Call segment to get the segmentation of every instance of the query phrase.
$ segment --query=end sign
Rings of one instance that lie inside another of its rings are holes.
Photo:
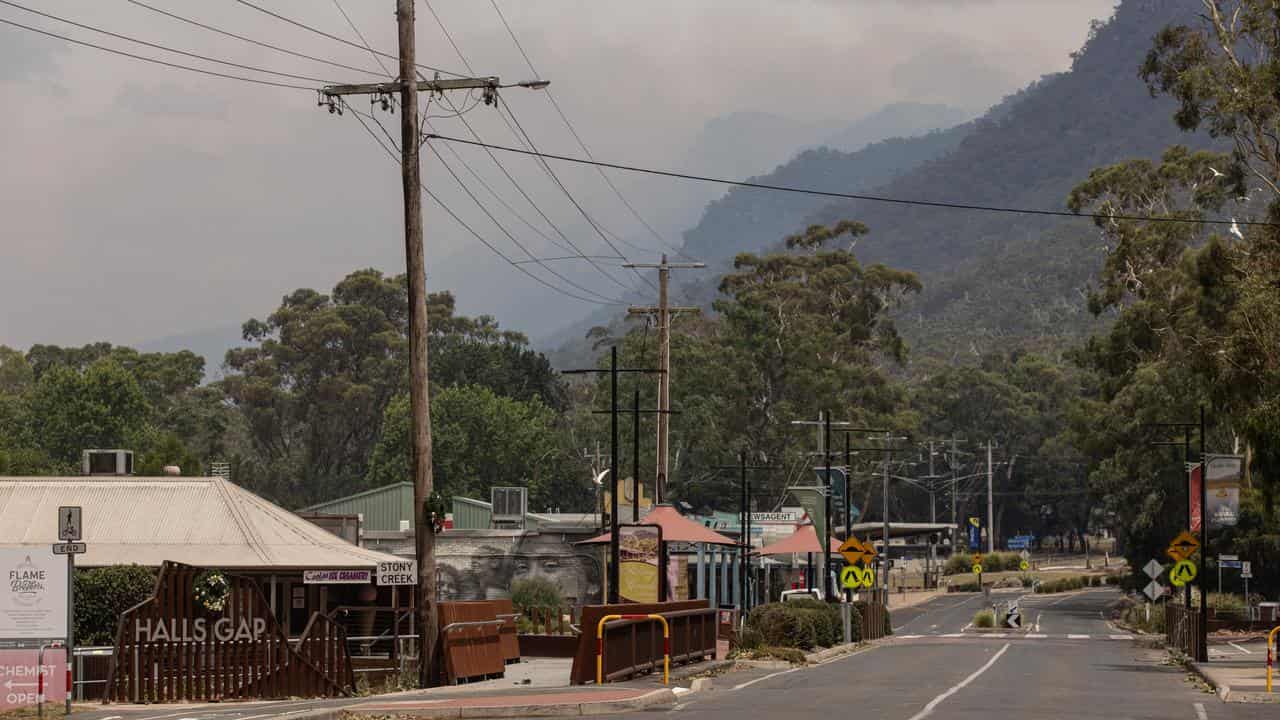
[[[381,586],[399,586],[416,585],[418,581],[418,569],[416,560],[378,562],[377,566],[376,579],[377,584]]]

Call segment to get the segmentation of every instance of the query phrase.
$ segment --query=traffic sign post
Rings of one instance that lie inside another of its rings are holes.
[[[65,707],[66,713],[70,715],[73,694],[72,669],[74,650],[74,557],[87,551],[86,543],[81,542],[83,535],[82,506],[59,506],[57,521],[59,543],[53,545],[52,549],[55,554],[65,554],[67,558],[66,647],[66,692]]]
[[[1170,582],[1177,587],[1181,587],[1194,580],[1198,573],[1196,565],[1189,560],[1179,560],[1170,571]]]
[[[1154,559],[1151,559],[1143,568],[1144,573],[1153,580],[1159,577],[1164,572],[1164,566]]]

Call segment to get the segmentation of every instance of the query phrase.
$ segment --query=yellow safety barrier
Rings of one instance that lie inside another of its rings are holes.
[[[1267,663],[1266,686],[1266,693],[1272,693],[1272,680],[1274,656],[1275,638],[1277,632],[1280,632],[1280,625],[1269,631],[1267,642]]]
[[[669,685],[670,651],[669,625],[665,617],[657,614],[613,614],[603,616],[598,623],[597,630],[598,645],[596,663],[596,684],[603,684],[603,666],[604,646],[603,635],[605,623],[615,620],[641,620],[648,619],[662,623],[664,643],[664,664],[663,679],[664,685]]]

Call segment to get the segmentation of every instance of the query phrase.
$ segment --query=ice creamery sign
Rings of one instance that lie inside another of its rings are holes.
[[[53,554],[48,546],[32,547],[0,548],[0,570],[3,574],[3,583],[0,587],[0,639],[61,639],[66,637],[67,561]]]

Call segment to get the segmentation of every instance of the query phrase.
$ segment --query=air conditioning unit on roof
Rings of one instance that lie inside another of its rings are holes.
[[[494,527],[513,527],[523,528],[527,509],[527,489],[523,487],[492,487],[491,491],[492,521]]]
[[[128,476],[133,474],[133,451],[120,449],[91,449],[82,451],[82,475]]]

